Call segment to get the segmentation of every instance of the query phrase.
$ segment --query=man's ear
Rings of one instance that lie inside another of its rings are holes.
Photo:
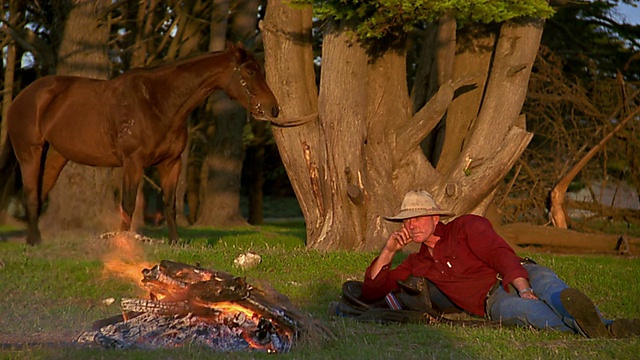
[[[438,223],[440,219],[440,215],[434,215],[433,217],[434,221],[434,224],[437,224]]]

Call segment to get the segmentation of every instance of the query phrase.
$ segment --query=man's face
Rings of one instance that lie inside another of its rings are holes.
[[[407,219],[403,220],[403,225],[407,230],[410,234],[413,241],[417,243],[422,243],[428,240],[434,233],[437,224],[438,224],[440,216],[438,215],[431,215],[427,216],[421,216]]]

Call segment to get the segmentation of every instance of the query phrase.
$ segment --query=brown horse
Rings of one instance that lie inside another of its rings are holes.
[[[7,116],[8,136],[2,155],[0,190],[4,189],[11,178],[10,171],[17,170],[16,159],[22,176],[23,200],[28,220],[27,242],[33,246],[41,241],[38,220],[43,202],[54,185],[62,169],[69,160],[81,164],[100,167],[123,167],[120,231],[130,230],[138,187],[145,167],[156,166],[160,176],[170,243],[174,243],[178,237],[175,216],[175,193],[181,168],[181,154],[187,142],[187,118],[194,108],[202,103],[215,89],[221,89],[247,109],[258,119],[275,121],[279,112],[278,103],[267,83],[261,68],[252,55],[240,46],[229,44],[225,51],[207,54],[157,67],[130,70],[111,80],[99,80],[69,76],[49,76],[38,79],[22,91],[9,107]]]

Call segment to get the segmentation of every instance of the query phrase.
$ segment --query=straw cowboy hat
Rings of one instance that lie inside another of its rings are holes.
[[[388,217],[384,216],[385,220],[399,222],[411,218],[420,216],[437,215],[444,217],[452,216],[456,214],[449,210],[443,209],[437,204],[430,193],[426,191],[409,191],[405,196],[401,206],[400,210],[396,215]]]

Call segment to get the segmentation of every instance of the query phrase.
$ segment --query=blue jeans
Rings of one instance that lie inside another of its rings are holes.
[[[530,284],[539,300],[522,299],[512,287],[508,294],[501,286],[487,300],[487,314],[491,320],[501,321],[504,325],[531,326],[538,329],[553,329],[563,332],[572,332],[582,334],[573,317],[569,314],[560,301],[560,292],[569,287],[564,281],[559,278],[555,272],[546,267],[530,264],[524,264],[525,268],[528,272]],[[606,324],[612,321],[603,319]]]

